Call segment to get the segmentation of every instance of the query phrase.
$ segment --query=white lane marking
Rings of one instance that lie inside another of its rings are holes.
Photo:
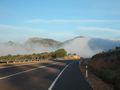
[[[71,63],[65,66],[65,67],[56,78],[53,82],[48,89],[48,90],[52,90],[52,89],[57,81],[64,71]]]
[[[56,62],[58,63],[52,63],[52,65],[42,66],[35,68],[27,70],[13,74],[5,76],[0,78],[0,80],[3,79],[11,77],[17,75],[21,74],[32,71],[37,69],[42,68],[49,66],[52,66],[54,64],[59,64],[61,62]]]

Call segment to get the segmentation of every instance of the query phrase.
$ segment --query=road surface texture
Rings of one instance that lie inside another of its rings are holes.
[[[0,68],[0,90],[91,90],[91,88],[82,75],[79,69],[78,61],[67,60],[65,61],[54,61],[46,63],[40,63],[24,65],[16,66],[12,65],[8,67]]]
[[[57,80],[52,89],[53,90],[91,90],[93,89],[89,86],[88,81],[87,83],[81,72],[80,71],[79,66],[79,62],[78,61],[74,61],[74,62],[69,64],[69,65],[64,71],[61,75]]]

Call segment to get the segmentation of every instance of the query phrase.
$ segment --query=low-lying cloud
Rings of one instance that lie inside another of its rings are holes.
[[[34,42],[33,39],[30,39],[30,42],[28,42],[21,44],[12,42],[6,43],[0,43],[0,55],[17,54],[30,54],[35,53],[48,52],[53,51],[59,48],[64,48],[66,49],[68,53],[74,53],[78,54],[83,57],[90,57],[95,54],[102,51],[111,49],[117,46],[120,46],[120,41],[117,41],[104,39],[83,37],[76,37],[76,38],[63,42],[56,42],[58,43],[52,41],[53,45],[49,44],[50,42],[48,41],[44,43],[41,43],[46,39],[41,38],[37,38],[36,42],[35,40]],[[40,41],[43,40],[42,42]],[[105,44],[102,44],[103,43]]]
[[[104,23],[102,22],[107,23],[116,22],[120,22],[120,20],[107,20],[93,19],[31,19],[33,20],[28,20],[24,22],[27,23],[34,23],[32,24],[37,23]]]

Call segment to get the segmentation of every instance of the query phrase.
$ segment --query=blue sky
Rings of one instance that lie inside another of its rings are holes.
[[[74,37],[79,36],[96,37],[103,38],[120,39],[120,0],[0,0],[0,41],[2,42],[11,40],[14,41],[24,41],[32,37],[37,37],[50,38],[62,41],[73,38]]]

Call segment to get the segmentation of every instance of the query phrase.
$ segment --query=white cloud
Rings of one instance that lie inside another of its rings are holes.
[[[23,39],[25,36],[25,39],[32,37],[36,37],[51,38],[56,39],[61,41],[66,40],[72,37],[75,37],[75,34],[71,32],[64,31],[60,32],[62,31],[56,31],[58,30],[54,31],[56,30],[51,31],[53,30],[39,29],[28,27],[17,26],[11,25],[0,24],[0,38],[3,38],[1,37],[11,39],[11,37],[16,36],[16,38],[20,39],[21,37]],[[3,37],[9,34],[10,36],[10,38],[6,37]]]
[[[12,25],[8,25],[0,24],[0,39],[2,39],[2,38],[6,40],[12,40],[16,39],[17,40],[26,38],[25,39],[32,37],[37,37],[50,38],[62,41],[78,36],[83,35],[81,36],[85,36],[96,37],[94,36],[101,37],[112,37],[114,38],[119,37],[120,33],[120,30],[116,29],[108,28],[92,27],[80,27],[76,30],[68,32],[68,30],[64,31],[66,30],[62,31],[52,30],[38,29],[30,27],[16,26]],[[6,36],[8,37],[5,37]]]
[[[79,30],[82,31],[88,31],[97,32],[95,31],[100,32],[107,32],[116,33],[120,33],[120,30],[118,29],[106,28],[94,27],[79,27]]]
[[[25,21],[25,23],[88,23],[93,22],[94,23],[107,22],[105,23],[110,22],[108,23],[113,22],[120,22],[120,20],[106,20],[92,19],[80,19],[82,20],[78,19],[75,20],[71,19],[47,19],[49,20],[43,19],[33,19],[31,20]]]
[[[91,37],[97,38],[110,39],[120,40],[120,29],[108,28],[94,27],[79,27],[76,32],[78,33],[76,33],[77,35],[81,34],[82,36]]]
[[[28,31],[34,30],[38,30],[30,27],[17,26],[13,25],[1,24],[0,25],[0,30],[30,30]],[[42,28],[40,31],[44,31]]]

